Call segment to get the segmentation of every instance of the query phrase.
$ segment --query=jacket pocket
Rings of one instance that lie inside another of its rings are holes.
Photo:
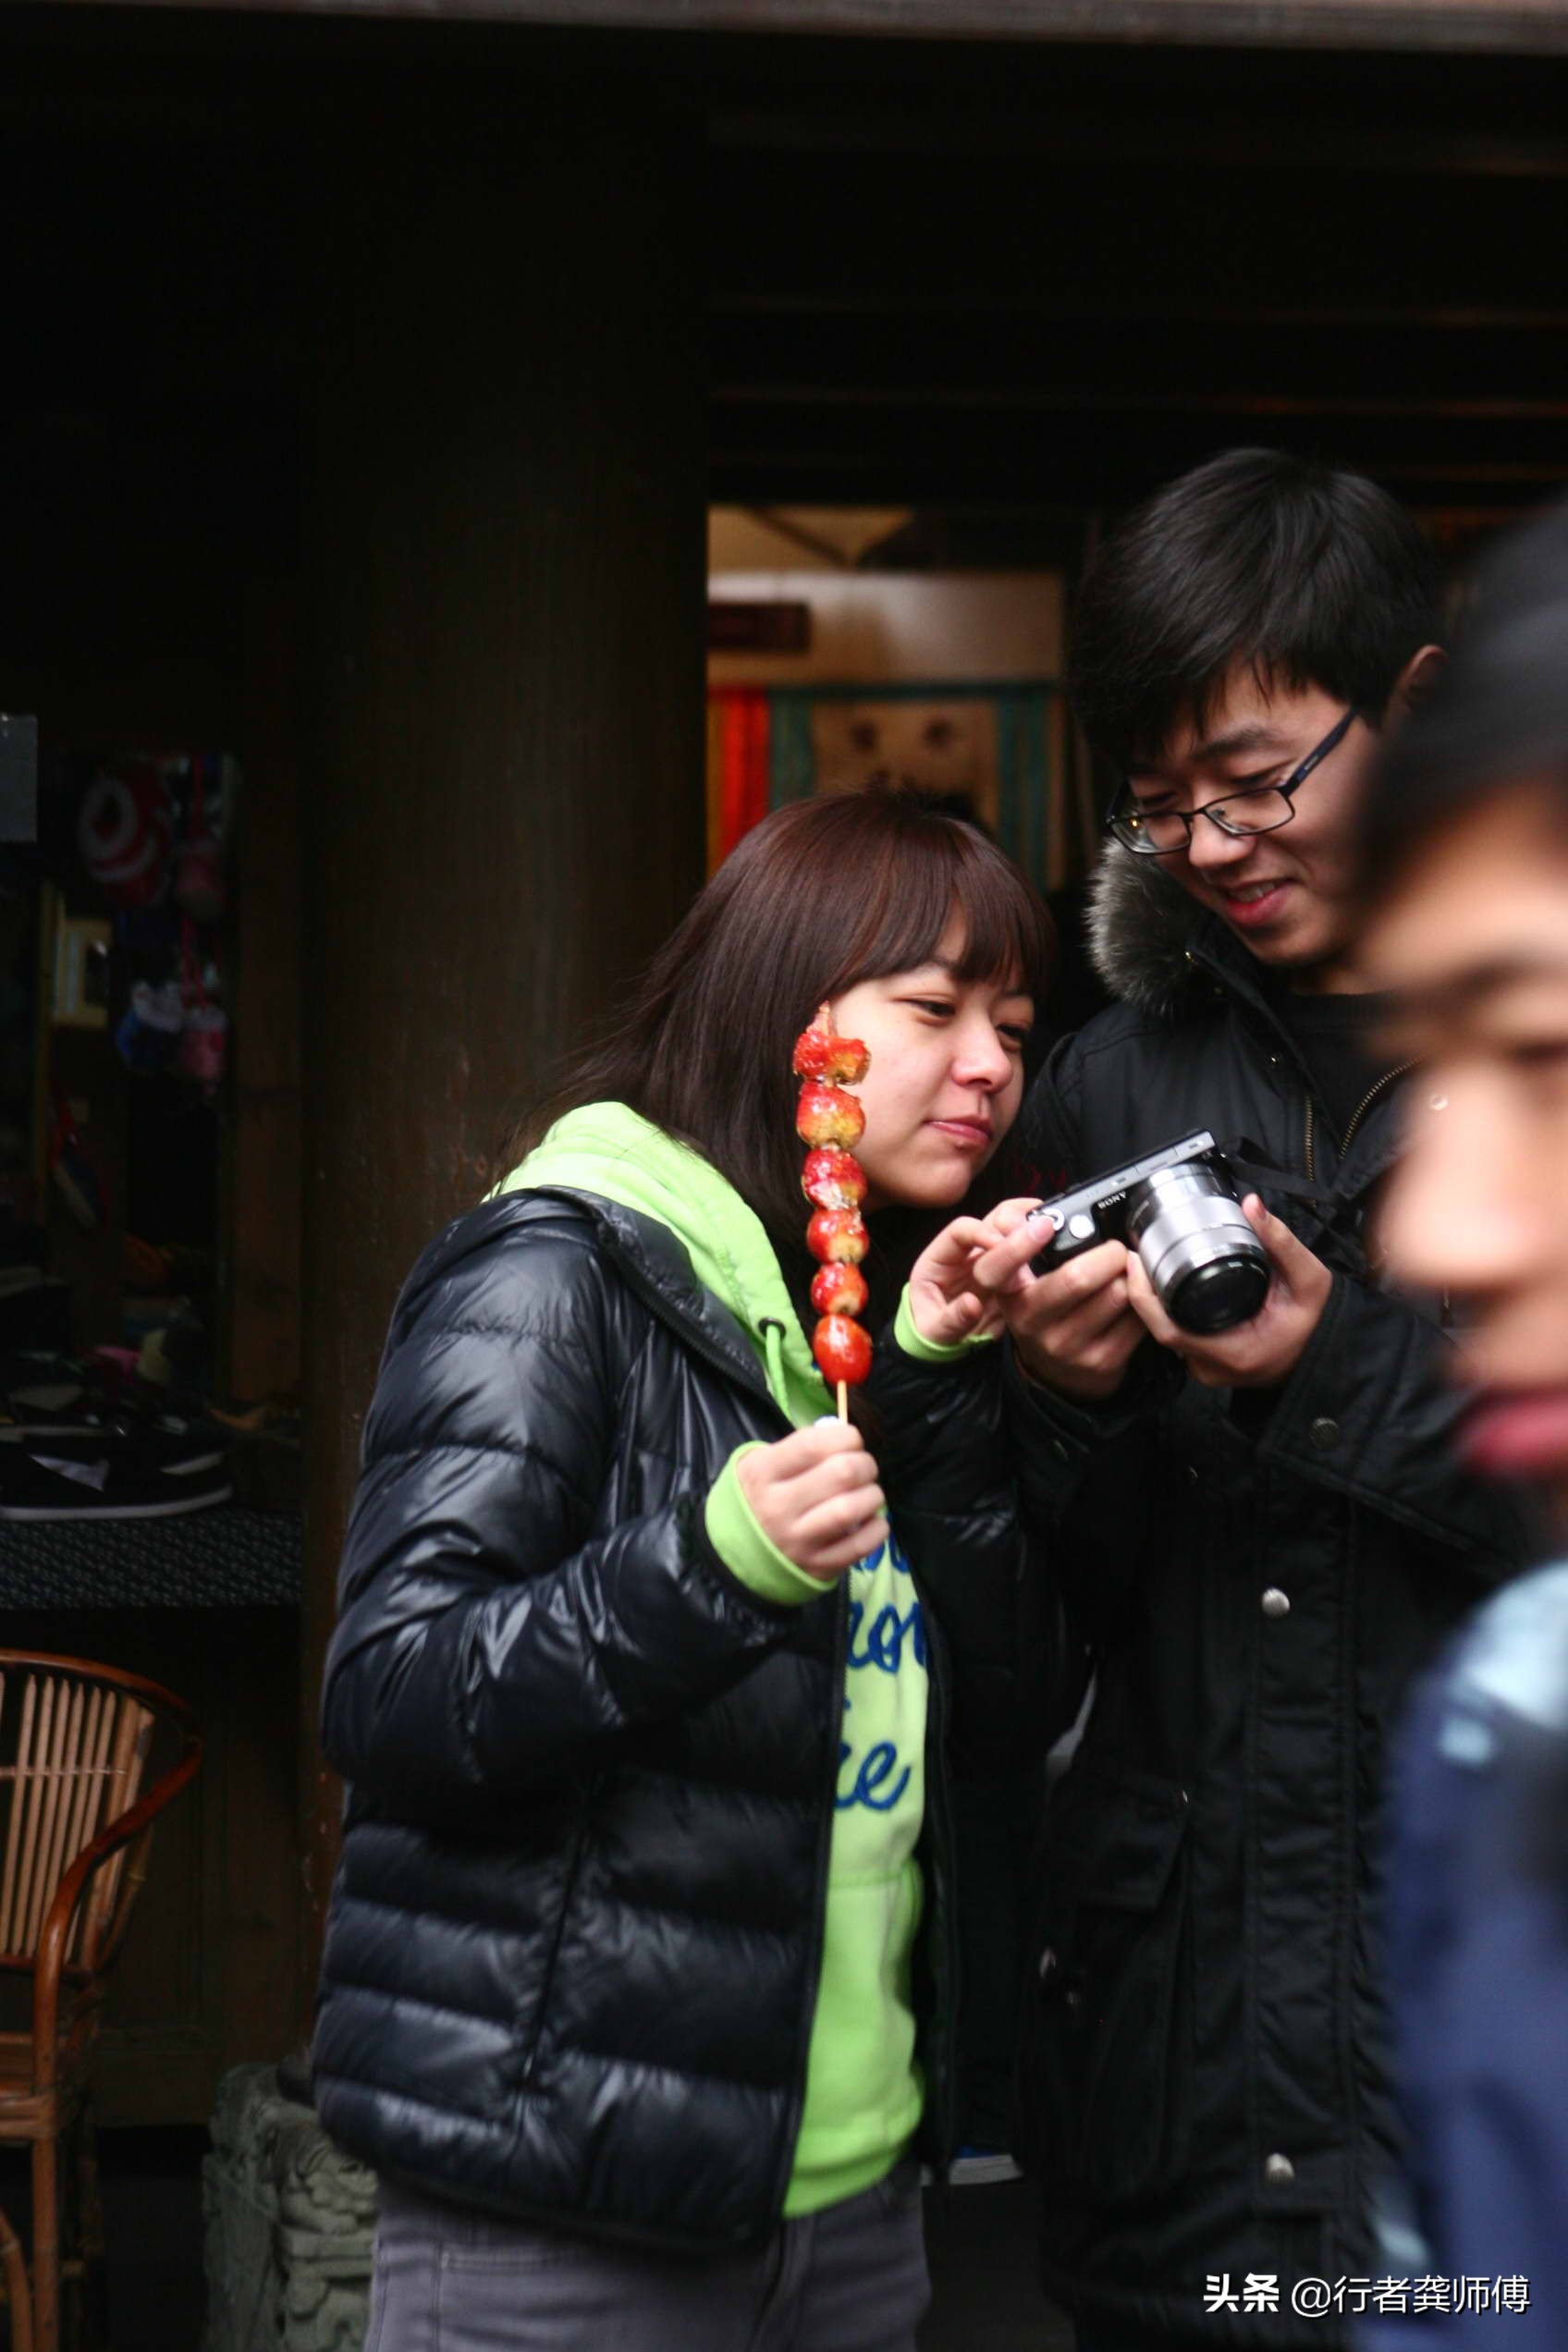
[[[541,2062],[551,2016],[551,2003],[558,1964],[587,1846],[589,1806],[600,1784],[599,1776],[593,1776],[580,1801],[562,1874],[558,1897],[550,1928],[547,1950],[537,1990],[521,2037],[522,2062],[521,2081],[525,2089],[534,2081]]]
[[[1028,2167],[1045,2183],[1099,2202],[1122,2202],[1157,2188],[1182,2171],[1189,2135],[1192,2005],[1182,1976],[1191,1960],[1187,1923],[1187,1797],[1175,1783],[1146,1774],[1073,1769],[1049,1805],[1036,1868],[1032,1984],[1025,1992],[1020,2127]]]

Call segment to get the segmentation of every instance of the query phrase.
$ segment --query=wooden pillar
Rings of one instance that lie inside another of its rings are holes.
[[[341,1535],[379,1349],[398,1283],[427,1238],[484,1193],[500,1133],[626,975],[671,926],[701,879],[705,413],[698,235],[699,127],[638,100],[513,88],[387,122],[341,166],[325,272],[319,471],[307,524],[313,750],[303,785],[306,940],[304,1382],[308,1430],[303,1808],[309,1979],[335,1846],[337,1793],[311,1743]]]
[[[242,1399],[296,1392],[300,1379],[301,991],[298,616],[282,582],[267,572],[249,582],[244,619],[244,777],[240,805],[232,992],[234,1036],[232,1110],[225,1141],[222,1220],[229,1268],[230,1310],[224,1349],[224,1384]]]

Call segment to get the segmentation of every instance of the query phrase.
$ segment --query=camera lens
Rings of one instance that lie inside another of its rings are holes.
[[[1239,1257],[1224,1257],[1195,1268],[1178,1280],[1163,1303],[1175,1324],[1196,1335],[1216,1335],[1249,1320],[1260,1310],[1270,1284],[1267,1261],[1260,1265]]]
[[[1129,1195],[1126,1231],[1164,1310],[1179,1327],[1197,1334],[1212,1336],[1249,1320],[1260,1309],[1270,1282],[1268,1257],[1241,1211],[1238,1196],[1226,1171],[1207,1161],[1194,1160],[1158,1170]]]

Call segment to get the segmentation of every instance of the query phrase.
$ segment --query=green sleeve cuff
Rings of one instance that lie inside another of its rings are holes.
[[[914,1322],[910,1304],[910,1294],[907,1285],[900,1297],[893,1327],[895,1342],[902,1353],[918,1361],[933,1363],[957,1362],[976,1348],[994,1343],[995,1334],[974,1333],[953,1343],[938,1343],[923,1339]]]
[[[704,1515],[707,1537],[726,1567],[758,1598],[778,1605],[800,1605],[823,1597],[829,1587],[797,1566],[776,1547],[756,1520],[737,1475],[739,1462],[762,1442],[755,1439],[734,1450],[707,1496]]]

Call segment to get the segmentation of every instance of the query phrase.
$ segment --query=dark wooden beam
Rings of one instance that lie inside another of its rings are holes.
[[[710,462],[715,497],[736,503],[897,503],[914,505],[1002,500],[1090,508],[1122,506],[1224,447],[1259,443],[1296,448],[1358,467],[1383,481],[1414,506],[1509,506],[1536,504],[1568,484],[1568,425],[1537,423],[1508,428],[1422,424],[1403,419],[1346,421],[1337,433],[1317,429],[1310,421],[1181,415],[1139,419],[1086,414],[1066,419],[986,418],[982,427],[919,413],[806,419],[797,412],[783,419],[760,411],[717,419]]]
[[[1170,327],[1231,329],[1267,333],[1275,330],[1436,332],[1460,337],[1518,332],[1525,336],[1568,329],[1568,307],[1549,302],[1525,306],[1385,300],[1244,304],[1210,294],[1172,291],[1137,300],[1023,285],[1009,289],[959,288],[804,291],[727,286],[713,290],[708,308],[729,337],[735,322],[758,321],[840,335],[844,322],[865,321],[878,334],[911,321],[925,334],[937,322],[964,334],[1036,324],[1059,335],[1121,327],[1158,333]]]
[[[1242,406],[1284,398],[1314,410],[1404,401],[1433,413],[1479,402],[1540,405],[1554,413],[1568,396],[1568,319],[1498,327],[1403,324],[1273,326],[1254,318],[1143,318],[1105,322],[1073,315],[1065,304],[1055,317],[928,312],[876,316],[814,312],[727,319],[717,340],[717,398],[729,406],[750,401],[968,405]]]
[[[1198,151],[1207,167],[1273,171],[1289,163],[1321,173],[1400,178],[1435,173],[1455,178],[1560,178],[1568,175],[1568,139],[1555,116],[1562,98],[1562,74],[1547,65],[1550,99],[1543,120],[1513,112],[1493,121],[1448,117],[1401,119],[1351,93],[1329,116],[1282,92],[1233,111],[1182,99],[1157,112],[1122,95],[1088,104],[1012,105],[1001,93],[989,107],[847,104],[839,93],[806,106],[719,109],[708,134],[715,155],[762,155],[890,165],[903,158],[929,170],[934,159],[1074,163],[1099,172],[1124,162],[1144,169],[1157,157],[1188,167]]]
[[[345,15],[447,20],[479,19],[537,26],[915,42],[1166,43],[1207,46],[1506,52],[1534,55],[1568,54],[1568,22],[1556,0],[201,0],[202,12]]]
[[[1185,418],[1213,418],[1230,421],[1305,421],[1332,433],[1371,419],[1467,424],[1568,423],[1568,398],[1507,394],[1443,398],[1417,394],[1384,395],[1370,388],[1340,394],[1229,389],[1169,389],[1112,384],[1094,388],[1050,384],[1007,386],[989,384],[942,385],[929,382],[847,387],[812,384],[722,384],[716,388],[717,409],[868,413],[878,416],[917,415],[926,423],[1011,415],[1032,420]]]
[[[1568,251],[1568,180],[1454,179],[1434,175],[1391,182],[1373,174],[1329,177],[1292,162],[1268,172],[1205,165],[1126,167],[1096,175],[1046,156],[1027,171],[1011,159],[977,161],[958,185],[938,170],[782,173],[766,158],[736,156],[711,178],[710,269],[717,298],[822,306],[1015,302],[1025,288],[1032,300],[1070,308],[1107,294],[1128,312],[1222,300],[1231,312],[1365,307],[1524,313],[1562,307],[1562,286],[1547,257]]]
[[[1553,403],[1417,404],[1352,394],[1339,402],[1228,397],[1194,400],[1110,389],[1102,394],[1058,397],[1048,386],[1031,398],[975,397],[946,401],[916,389],[905,398],[759,398],[717,404],[712,420],[717,453],[745,446],[797,446],[804,455],[879,447],[928,450],[935,435],[957,447],[983,431],[989,448],[1011,462],[1043,447],[1068,447],[1096,452],[1133,444],[1220,446],[1238,439],[1286,438],[1297,445],[1354,446],[1380,463],[1427,458],[1465,464],[1551,465],[1568,447],[1568,399]]]

